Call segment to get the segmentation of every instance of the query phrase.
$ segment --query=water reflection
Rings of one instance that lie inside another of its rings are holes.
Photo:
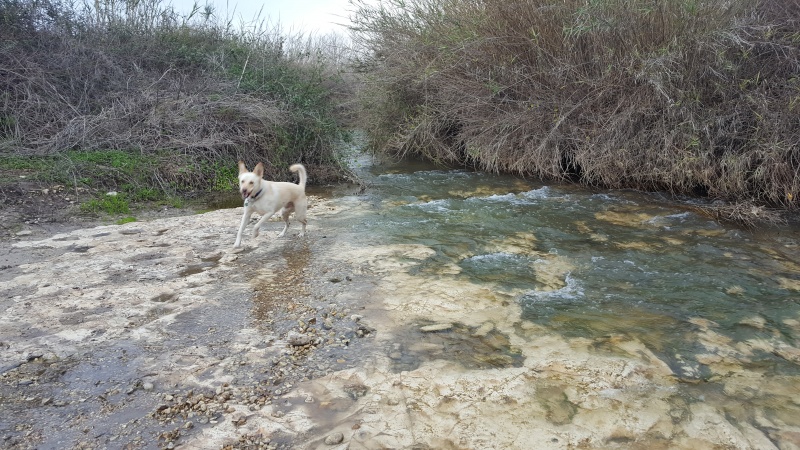
[[[269,265],[260,265],[258,269],[259,276],[256,283],[256,297],[253,303],[253,316],[258,323],[271,323],[276,315],[276,310],[287,309],[292,309],[297,301],[308,295],[308,287],[305,281],[305,271],[312,256],[311,248],[307,239],[285,240],[280,253],[282,260],[272,260]]]

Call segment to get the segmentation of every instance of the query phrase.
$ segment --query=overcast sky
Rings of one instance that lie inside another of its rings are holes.
[[[342,24],[349,24],[348,17],[353,8],[347,0],[196,0],[200,7],[206,4],[214,6],[218,19],[233,19],[233,24],[238,25],[242,23],[251,24],[256,21],[260,23],[268,19],[271,24],[280,23],[282,29],[287,32],[299,32],[319,34],[325,34],[331,32],[348,33]],[[195,0],[165,0],[165,4],[171,3],[179,13],[188,13],[191,9]],[[261,16],[257,15],[261,9]]]

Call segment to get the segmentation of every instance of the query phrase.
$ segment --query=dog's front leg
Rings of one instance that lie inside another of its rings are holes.
[[[243,232],[252,215],[253,211],[246,206],[243,214],[241,223],[239,228],[234,246],[234,248],[240,247],[243,234]]]

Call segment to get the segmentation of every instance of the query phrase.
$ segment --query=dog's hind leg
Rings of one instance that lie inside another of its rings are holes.
[[[302,201],[296,202],[295,207],[295,218],[302,224],[302,229],[299,235],[301,237],[305,235],[307,222],[306,215],[307,205],[307,201]]]
[[[279,233],[278,237],[283,237],[288,229],[290,223],[289,218],[294,209],[293,207],[285,207],[281,209],[281,215],[285,225],[284,224],[284,229]]]

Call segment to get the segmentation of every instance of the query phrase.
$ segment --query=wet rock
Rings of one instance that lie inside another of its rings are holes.
[[[361,397],[364,397],[369,390],[368,386],[358,383],[346,385],[342,388],[354,401]]]
[[[454,325],[451,323],[439,323],[420,327],[420,331],[427,333],[434,332],[446,331],[452,329]]]
[[[765,318],[761,316],[754,316],[742,320],[738,323],[741,325],[751,327],[758,330],[764,330],[767,322]]]
[[[495,326],[494,323],[490,322],[484,322],[481,326],[477,328],[473,334],[473,336],[478,337],[484,337],[489,333],[494,330]]]

